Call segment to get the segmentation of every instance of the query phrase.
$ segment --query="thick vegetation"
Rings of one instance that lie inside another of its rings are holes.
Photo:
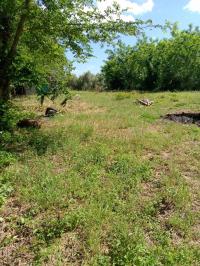
[[[99,11],[96,6],[96,1],[80,0],[75,1],[63,0],[5,0],[0,2],[0,99],[8,100],[10,95],[11,89],[14,87],[16,91],[24,87],[30,87],[35,86],[38,90],[40,94],[48,95],[58,94],[59,89],[62,93],[65,86],[63,86],[71,69],[68,61],[65,56],[66,49],[71,51],[77,57],[85,58],[91,55],[91,42],[106,42],[111,43],[114,39],[120,33],[135,35],[143,22],[138,21],[127,23],[121,19],[121,11],[118,6],[114,6],[104,11]],[[114,15],[117,20],[112,20]]]
[[[78,77],[76,75],[72,75],[68,83],[69,87],[74,90],[100,90],[102,86],[101,81],[101,76],[97,74],[98,75],[92,74],[89,70]]]
[[[60,114],[53,118],[43,120],[42,128],[38,130],[13,129],[15,134],[1,133],[0,173],[0,202],[1,206],[0,223],[0,265],[99,265],[106,266],[111,265],[126,266],[130,265],[145,266],[196,266],[200,264],[199,227],[200,155],[199,151],[200,139],[200,128],[194,125],[190,126],[164,121],[159,117],[172,109],[175,111],[181,108],[195,110],[199,107],[200,93],[166,93],[146,94],[141,96],[154,100],[154,105],[147,109],[134,103],[141,95],[137,93],[97,93],[79,92],[80,99],[71,101]],[[15,99],[15,104],[27,111],[40,114],[36,97]]]
[[[145,37],[132,47],[121,44],[118,49],[108,52],[108,59],[102,69],[104,84],[105,88],[109,90],[130,90],[153,91],[165,91],[169,90],[173,91],[194,90],[200,90],[200,33],[198,28],[193,29],[192,25],[188,30],[182,31],[178,30],[176,26],[174,26],[171,32],[172,38],[160,40],[153,40]]]

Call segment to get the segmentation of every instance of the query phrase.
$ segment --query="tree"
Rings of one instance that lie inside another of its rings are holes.
[[[171,37],[167,39],[157,40],[149,39],[145,36],[133,47],[120,44],[118,48],[113,51],[108,51],[108,58],[102,69],[103,79],[107,90],[140,90],[144,91],[187,90],[200,90],[200,33],[198,28],[194,28],[190,24],[189,29],[182,31],[179,30],[175,24],[171,28]]]
[[[64,49],[55,44],[48,44],[52,47],[47,50],[45,54],[42,50],[32,51],[32,53],[22,41],[18,48],[18,50],[12,66],[12,71],[11,84],[14,89],[14,92],[16,92],[20,89],[23,91],[33,89],[41,95],[42,91],[42,86],[48,85],[48,96],[51,97],[57,96],[58,92],[63,92],[63,88],[66,84],[70,74],[72,66],[70,62],[66,58]]]
[[[71,89],[80,90],[95,90],[99,84],[99,81],[97,75],[93,74],[89,71],[87,71],[78,77],[75,75],[73,75],[69,83],[69,85]]]
[[[15,15],[18,5],[18,1],[10,0],[12,1],[4,1],[1,3],[0,10],[1,29],[0,30],[0,53],[1,57],[0,80],[0,97],[7,100],[9,96],[9,91],[10,71],[11,66],[16,53],[16,51],[19,40],[24,28],[24,24],[27,18],[31,0],[25,0],[21,8],[20,13],[19,20],[16,26],[15,30],[13,30],[17,19],[12,19]]]
[[[129,34],[135,35],[141,27],[142,21],[129,22],[125,22],[120,18],[121,11],[117,5],[102,12],[97,9],[96,5],[96,1],[90,0],[22,0],[5,0],[0,2],[0,98],[6,100],[9,98],[9,86],[13,76],[16,74],[13,64],[16,58],[19,46],[24,46],[32,55],[38,51],[44,55],[48,52],[51,56],[51,50],[53,45],[57,45],[63,49],[70,49],[76,56],[84,58],[91,54],[91,41],[96,42],[111,42],[117,37],[118,33]],[[55,60],[52,57],[52,62]],[[115,18],[113,21],[113,15]]]

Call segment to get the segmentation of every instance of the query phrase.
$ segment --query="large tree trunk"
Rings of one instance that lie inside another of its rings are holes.
[[[0,14],[0,23],[1,27],[0,32],[0,99],[3,100],[1,99],[7,100],[9,97],[9,87],[8,78],[6,78],[8,72],[7,71],[5,62],[7,55],[6,51],[8,51],[11,35],[11,16],[8,16],[10,15],[3,11]]]
[[[5,51],[2,51],[2,58],[0,69],[0,99],[7,101],[9,98],[10,93],[9,89],[10,85],[10,79],[11,81],[10,75],[11,67],[16,54],[17,46],[19,42],[21,36],[23,32],[25,22],[27,18],[30,6],[30,4],[31,0],[24,0],[24,4],[23,5],[21,14],[16,30],[15,34],[8,53],[6,55],[6,50],[8,49],[8,44],[9,40],[7,39],[5,44],[4,42],[5,50]],[[5,36],[9,36],[11,34],[8,32],[4,33]],[[9,28],[5,27],[5,29],[9,30]]]

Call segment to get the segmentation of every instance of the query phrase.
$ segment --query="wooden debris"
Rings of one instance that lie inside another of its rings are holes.
[[[148,99],[141,99],[143,100],[138,99],[137,101],[142,105],[147,106],[149,106],[153,104],[153,101],[152,101]]]
[[[40,128],[41,126],[41,125],[39,121],[34,119],[22,119],[24,120],[20,120],[17,124],[18,127],[21,128]]]
[[[72,98],[75,100],[80,100],[81,98],[79,94],[77,94]]]
[[[65,107],[67,103],[68,99],[69,98],[65,98],[61,103],[61,106]]]
[[[48,107],[45,112],[45,116],[50,117],[50,116],[54,116],[58,111],[56,109],[49,107]]]

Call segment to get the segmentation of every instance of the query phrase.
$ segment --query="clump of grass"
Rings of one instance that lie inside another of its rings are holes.
[[[130,99],[132,95],[130,94],[132,93],[124,92],[119,92],[121,93],[117,93],[115,96],[115,100],[120,101],[126,99]]]
[[[138,162],[138,160],[133,156],[126,154],[122,154],[121,156],[117,156],[110,164],[108,168],[108,171],[120,176],[124,181],[127,179],[134,181],[140,180],[140,181],[144,180],[148,180],[151,176],[151,169],[147,162],[142,163]]]
[[[11,194],[13,190],[13,188],[8,177],[6,175],[4,176],[0,176],[0,208],[2,207],[6,200]]]
[[[0,151],[0,168],[5,167],[16,162],[16,158],[12,153],[5,151]]]
[[[114,237],[111,238],[110,249],[109,258],[110,256],[110,261],[111,265],[158,265],[159,261],[159,260],[155,255],[146,245],[143,234],[144,233],[140,231],[140,228],[136,228],[135,232],[130,233],[119,230],[117,233],[113,234]],[[138,231],[136,230],[139,229]]]
[[[62,236],[63,233],[74,230],[78,224],[79,220],[79,217],[76,215],[72,214],[70,215],[66,215],[63,217],[52,217],[51,219],[47,219],[40,224],[37,229],[34,230],[34,234],[39,240],[43,241],[44,244],[49,245],[54,240]]]

